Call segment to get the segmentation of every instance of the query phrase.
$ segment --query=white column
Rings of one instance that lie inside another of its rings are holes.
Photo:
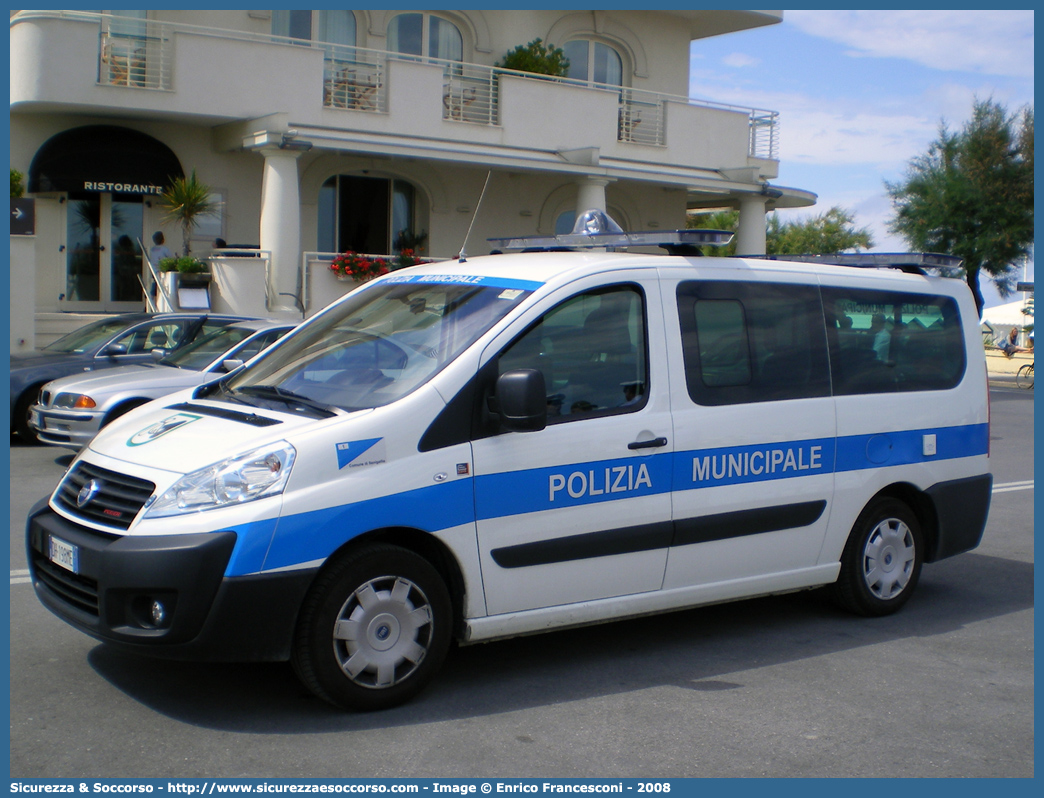
[[[297,310],[294,298],[298,289],[298,273],[301,259],[300,194],[297,161],[302,152],[269,147],[259,150],[265,159],[263,176],[260,221],[260,248],[271,253],[270,274],[270,310]]]
[[[766,251],[766,196],[744,196],[740,201],[740,212],[737,235],[736,234],[737,255],[764,255]]]
[[[578,216],[585,211],[595,209],[607,211],[605,189],[610,180],[606,178],[587,177],[578,181],[578,189],[576,211]]]

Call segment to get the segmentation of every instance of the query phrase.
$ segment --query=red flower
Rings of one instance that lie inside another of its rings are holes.
[[[368,257],[348,251],[335,257],[330,265],[330,269],[339,276],[349,277],[361,281],[368,280],[388,272],[386,260]]]

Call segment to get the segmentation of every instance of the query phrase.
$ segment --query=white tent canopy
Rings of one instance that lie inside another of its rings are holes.
[[[1021,313],[1026,304],[1022,299],[993,307],[984,309],[982,319],[983,323],[987,323],[993,328],[1004,327],[1010,328],[1014,326],[1021,327],[1032,322],[1033,317]]]
[[[1017,341],[1018,346],[1029,346],[1032,341],[1023,328],[1029,324],[1033,324],[1033,316],[1027,315],[1021,311],[1028,305],[1023,299],[1005,304],[984,309],[981,324],[981,328],[985,338],[994,345],[999,346],[1007,339],[1012,329],[1016,328],[1020,331]]]

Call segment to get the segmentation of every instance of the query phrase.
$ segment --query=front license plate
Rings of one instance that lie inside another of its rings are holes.
[[[54,537],[49,537],[49,550],[48,557],[53,563],[74,573],[78,573],[78,547],[75,545]]]

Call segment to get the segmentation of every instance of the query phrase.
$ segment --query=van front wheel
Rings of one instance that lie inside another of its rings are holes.
[[[882,497],[870,503],[857,519],[842,556],[840,573],[832,591],[835,602],[854,613],[866,616],[881,616],[895,612],[907,601],[916,587],[923,559],[923,540],[918,519],[905,503],[891,497]]]
[[[442,577],[424,558],[404,548],[381,544],[343,557],[322,573],[306,598],[294,643],[292,662],[299,679],[317,696],[343,709],[368,711],[392,707],[411,699],[430,681],[446,656],[451,638],[451,600]]]

